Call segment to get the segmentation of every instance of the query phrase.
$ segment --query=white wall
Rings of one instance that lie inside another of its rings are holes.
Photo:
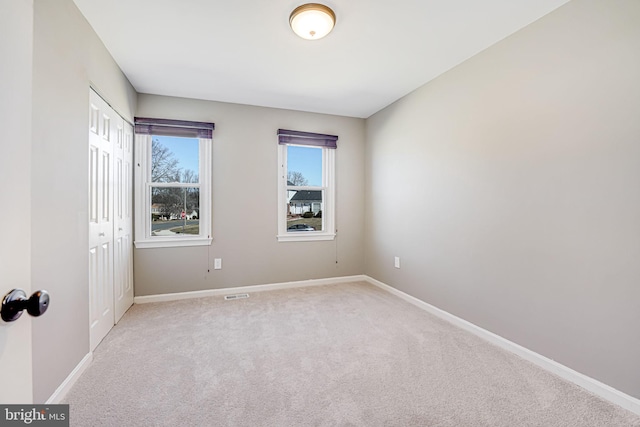
[[[89,350],[88,239],[88,122],[89,88],[92,83],[120,113],[132,121],[136,94],[99,39],[71,0],[35,0],[33,75],[33,103],[32,186],[32,272],[33,289],[47,289],[51,296],[51,307],[39,321],[33,321],[33,369],[35,402],[45,402]]]
[[[640,77],[640,2],[633,0],[574,0],[367,119],[366,127],[366,274],[636,397],[640,397],[640,334],[640,285]],[[393,256],[401,256],[401,269],[393,269]]]
[[[209,247],[139,249],[135,251],[135,292],[137,296],[291,281],[362,274],[364,270],[363,245],[364,219],[364,120],[360,119],[251,106],[140,94],[138,100],[137,116],[214,122],[216,126],[213,137],[213,227],[213,244]],[[313,242],[277,242],[277,132],[279,128],[339,135],[336,154],[337,240]],[[223,258],[223,270],[213,270],[213,258]]]

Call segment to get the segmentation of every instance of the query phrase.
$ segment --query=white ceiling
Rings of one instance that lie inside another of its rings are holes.
[[[331,0],[324,2],[337,14],[337,23],[332,33],[319,41],[306,41],[294,35],[288,24],[289,13],[305,0],[74,0],[138,92],[290,109],[366,118],[425,83],[567,2],[563,0]]]

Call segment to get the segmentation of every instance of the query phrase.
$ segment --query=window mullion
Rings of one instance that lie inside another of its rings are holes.
[[[327,188],[326,186],[287,186],[287,190],[294,191],[318,191],[323,190]]]
[[[199,183],[181,183],[173,182],[169,183],[153,182],[154,183],[149,183],[147,184],[151,187],[158,188],[200,188],[201,184]]]

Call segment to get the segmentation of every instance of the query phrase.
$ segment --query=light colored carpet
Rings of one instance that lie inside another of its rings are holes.
[[[230,301],[217,297],[133,306],[96,350],[93,363],[68,394],[72,426],[457,426],[640,426],[640,418],[468,333],[453,326],[368,283],[354,283],[252,293],[249,299]]]

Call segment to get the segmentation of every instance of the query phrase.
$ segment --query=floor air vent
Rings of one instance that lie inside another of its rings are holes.
[[[223,298],[226,300],[232,300],[248,298],[249,296],[249,294],[243,293],[245,294],[240,294],[228,295]]]

